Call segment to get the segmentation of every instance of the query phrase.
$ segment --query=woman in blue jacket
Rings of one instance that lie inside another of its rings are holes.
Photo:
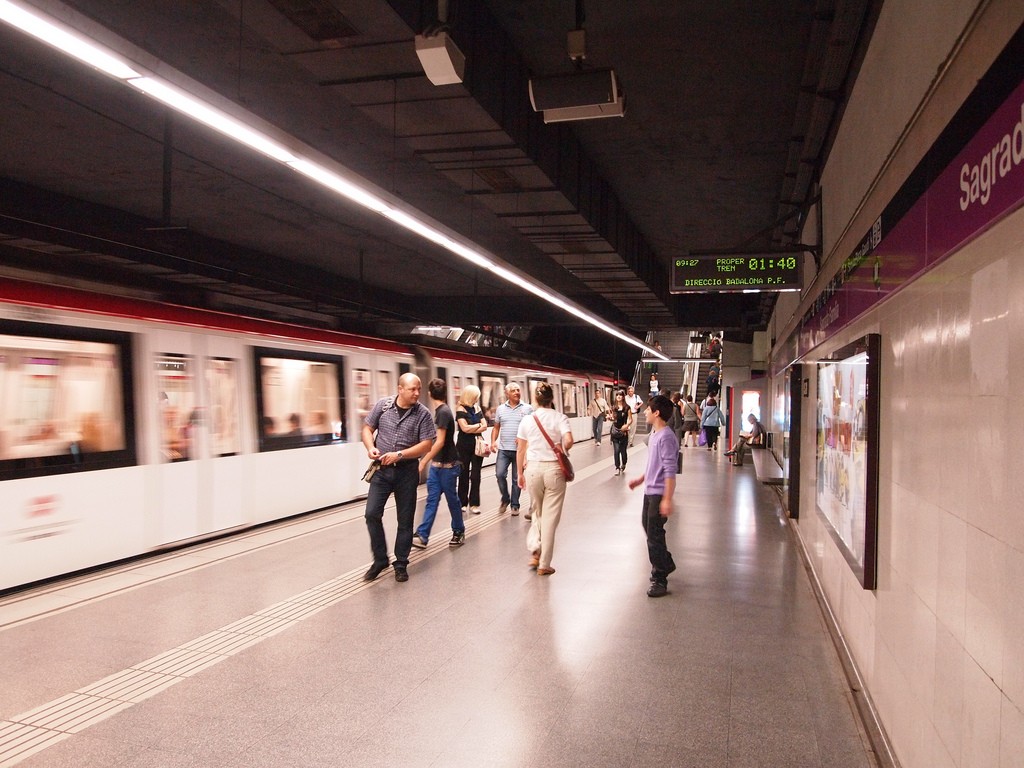
[[[726,423],[723,415],[718,405],[717,401],[713,396],[709,396],[706,400],[703,408],[701,412],[701,425],[704,430],[706,439],[707,450],[717,449],[717,444],[720,427]]]

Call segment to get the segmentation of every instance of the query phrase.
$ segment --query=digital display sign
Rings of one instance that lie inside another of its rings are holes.
[[[795,254],[764,253],[747,255],[692,255],[674,258],[672,262],[670,285],[670,293],[766,291],[784,291],[799,290],[801,286],[799,272],[800,257]]]

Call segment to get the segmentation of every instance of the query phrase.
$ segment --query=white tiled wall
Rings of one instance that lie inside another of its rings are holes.
[[[814,512],[813,476],[806,473],[799,529],[903,768],[1010,768],[1024,765],[1024,460],[1024,208],[842,334],[835,347],[869,332],[881,332],[883,342],[880,495],[879,588],[871,593],[861,589]]]

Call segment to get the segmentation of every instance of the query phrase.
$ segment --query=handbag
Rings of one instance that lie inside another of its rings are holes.
[[[560,445],[556,445],[551,439],[544,428],[536,414],[534,414],[535,421],[540,431],[551,447],[555,455],[566,481],[571,482],[575,476],[574,470],[569,457],[565,454]]]
[[[486,457],[489,453],[489,447],[487,441],[482,435],[478,434],[475,439],[474,450],[474,454],[479,457]]]

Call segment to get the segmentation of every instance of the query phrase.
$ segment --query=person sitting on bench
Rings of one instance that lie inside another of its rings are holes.
[[[758,421],[754,414],[750,413],[747,418],[748,422],[752,425],[749,432],[741,433],[738,439],[729,451],[725,452],[725,456],[733,456],[739,453],[742,459],[742,452],[747,445],[756,445],[760,446],[764,443],[765,429],[762,423]]]

